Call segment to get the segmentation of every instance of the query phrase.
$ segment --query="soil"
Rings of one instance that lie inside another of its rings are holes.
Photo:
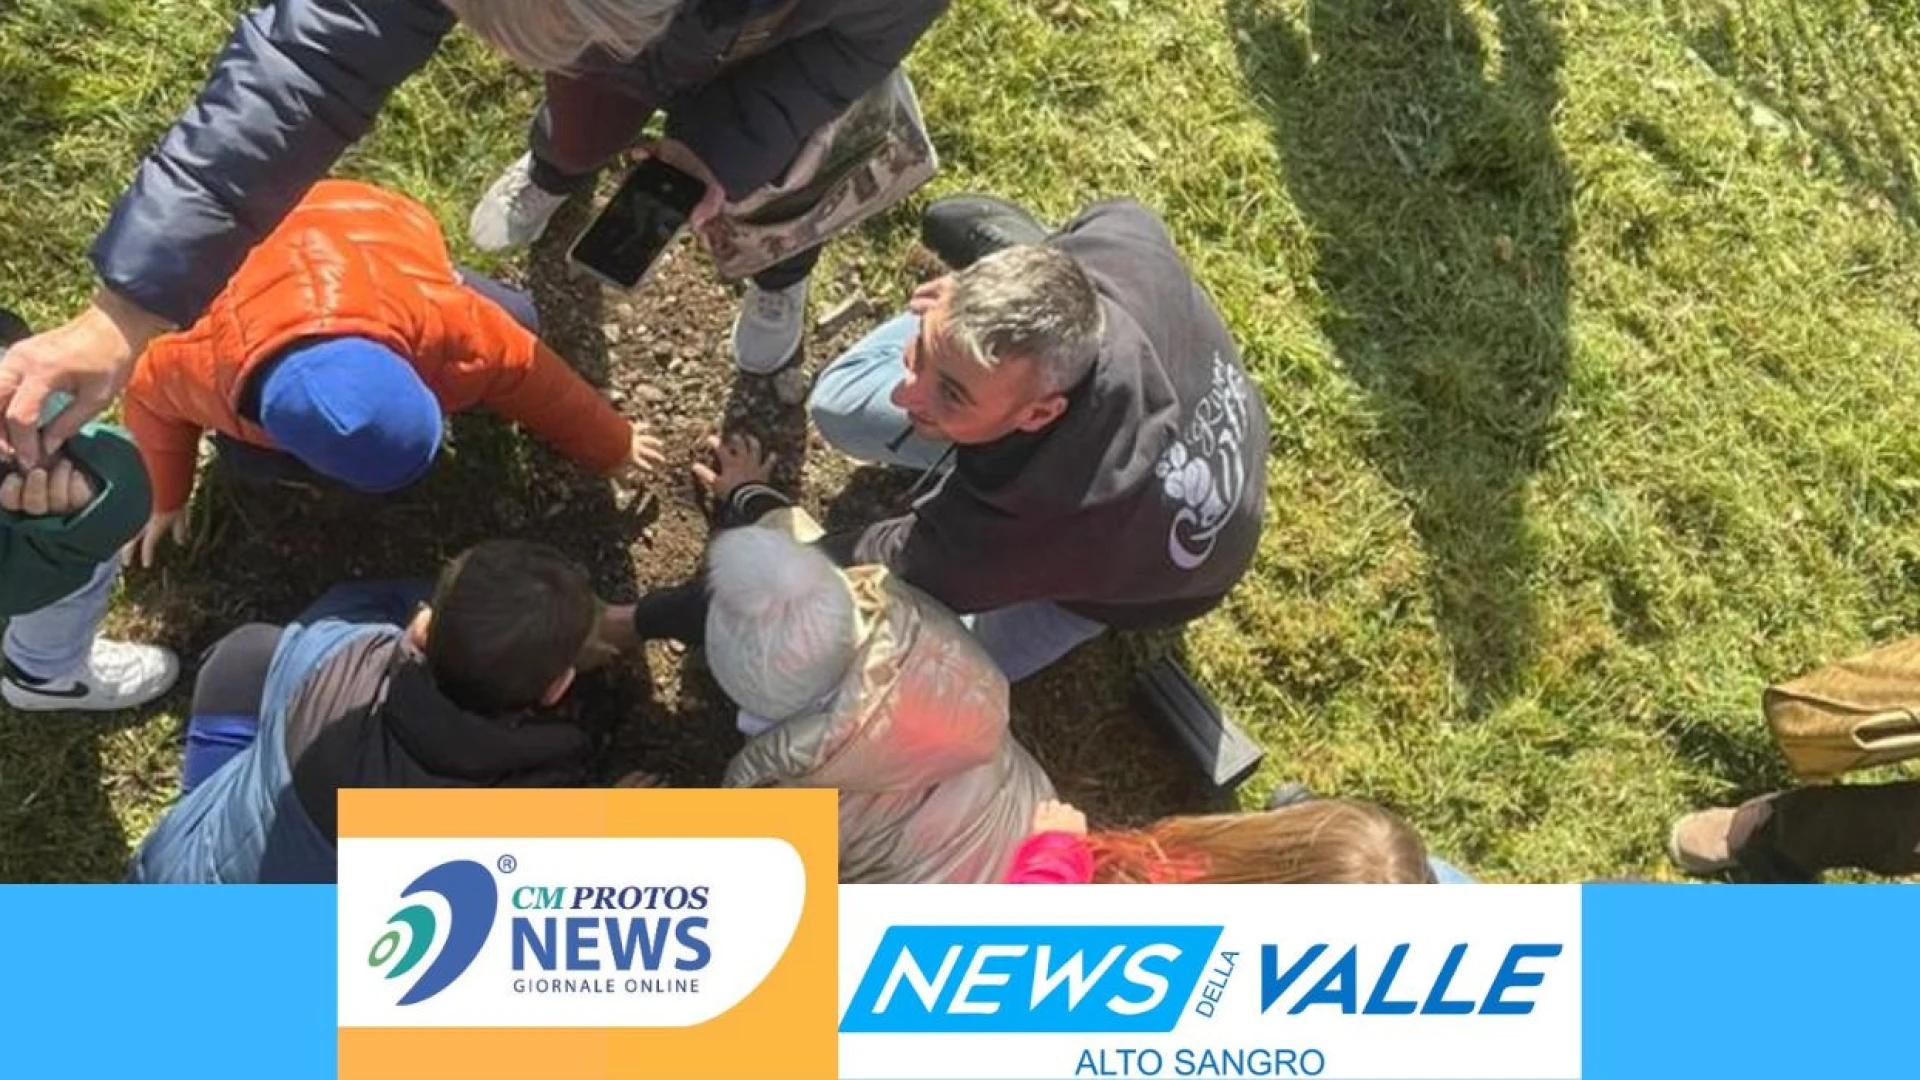
[[[631,294],[603,288],[568,271],[562,243],[541,243],[529,258],[523,284],[536,298],[545,339],[628,415],[647,419],[669,445],[669,464],[645,490],[628,490],[589,476],[535,440],[520,437],[486,414],[454,418],[450,451],[427,479],[409,491],[375,500],[341,493],[243,485],[204,469],[188,549],[168,549],[157,569],[130,572],[118,628],[174,645],[190,663],[223,633],[248,621],[284,622],[336,581],[354,578],[429,577],[446,558],[483,539],[516,535],[554,544],[589,568],[603,599],[628,602],[649,587],[680,583],[697,569],[709,525],[688,472],[697,441],[712,430],[750,430],[781,458],[774,481],[830,528],[853,527],[903,512],[914,476],[895,470],[853,467],[808,430],[802,406],[781,403],[769,379],[736,375],[726,346],[738,292],[715,277],[702,252],[683,241],[646,286]],[[1015,690],[1015,730],[1048,768],[1062,794],[1099,822],[1132,822],[1218,803],[1131,703],[1129,676],[1144,654],[1179,646],[1177,640],[1108,636]],[[654,643],[640,662],[615,664],[582,677],[563,708],[607,737],[600,770],[609,779],[643,768],[678,786],[714,786],[742,740],[733,728],[731,707],[693,653]],[[809,367],[833,357],[891,312],[893,298],[875,298],[828,336],[809,330]],[[815,313],[860,292],[858,280],[816,276]],[[570,237],[585,223],[578,201],[564,210],[548,235]],[[185,687],[173,703],[175,716],[185,713]]]

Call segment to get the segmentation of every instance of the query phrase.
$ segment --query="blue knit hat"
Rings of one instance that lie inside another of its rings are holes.
[[[360,337],[341,337],[298,346],[278,361],[261,390],[260,422],[279,446],[319,473],[359,491],[388,493],[413,483],[428,471],[438,452],[444,421],[438,402],[407,360],[376,342]]]

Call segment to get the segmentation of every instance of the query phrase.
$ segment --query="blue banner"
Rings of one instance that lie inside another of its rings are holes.
[[[1920,896],[1901,886],[1741,887],[1618,885],[1581,890],[1583,1076],[1591,1080],[1655,1077],[1864,1077],[1912,1075],[1915,1067],[1909,1036],[1920,969]],[[323,1078],[336,1074],[336,966],[335,891],[327,887],[242,887],[0,886],[7,963],[0,1006],[7,1076],[159,1076]],[[1422,911],[1418,890],[1396,889],[1413,923]],[[914,959],[931,979],[943,957],[923,950]]]

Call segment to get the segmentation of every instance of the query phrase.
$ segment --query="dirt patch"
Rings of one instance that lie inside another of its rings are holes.
[[[831,527],[853,527],[904,511],[913,476],[894,470],[853,467],[809,431],[801,405],[781,403],[769,379],[735,375],[726,342],[738,299],[690,242],[676,247],[655,279],[636,295],[607,290],[568,271],[560,243],[543,243],[529,259],[525,281],[541,311],[543,336],[627,415],[646,418],[670,445],[670,465],[644,490],[626,490],[588,476],[535,440],[522,438],[490,416],[463,416],[454,422],[452,450],[427,480],[401,495],[378,499],[277,487],[241,486],[204,472],[205,493],[196,505],[198,534],[189,552],[172,551],[160,570],[132,573],[118,626],[169,642],[191,659],[229,629],[251,620],[285,621],[337,580],[428,576],[445,558],[484,538],[516,535],[551,542],[588,567],[606,600],[627,602],[649,587],[679,583],[696,571],[708,534],[708,521],[687,471],[699,438],[715,429],[751,430],[781,456],[775,482]],[[1139,642],[1105,640],[1015,690],[1016,729],[1051,771],[1063,792],[1099,820],[1133,821],[1206,803],[1185,769],[1133,708],[1127,692]],[[742,740],[733,729],[731,707],[694,655],[656,643],[639,664],[619,665],[583,677],[565,708],[606,736],[601,772],[608,778],[642,767],[682,786],[713,786]],[[877,301],[829,335],[809,334],[809,370],[842,351],[893,311]],[[858,293],[857,281],[816,280],[816,308]],[[550,235],[570,238],[585,222],[578,204],[566,209]]]

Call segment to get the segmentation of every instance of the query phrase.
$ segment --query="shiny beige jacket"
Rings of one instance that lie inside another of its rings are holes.
[[[749,741],[726,770],[727,786],[834,787],[840,790],[840,870],[843,883],[993,883],[1001,880],[1041,801],[1053,797],[1053,788],[1040,766],[1010,734],[1008,682],[956,616],[932,599],[876,566],[847,571],[858,601],[863,629],[856,661],[824,709],[790,719]]]

